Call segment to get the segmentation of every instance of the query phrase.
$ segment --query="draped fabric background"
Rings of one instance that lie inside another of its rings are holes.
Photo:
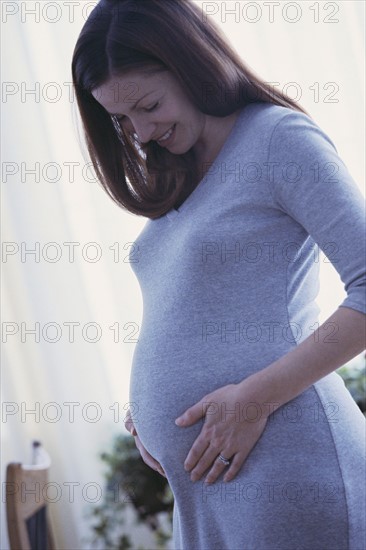
[[[132,355],[142,315],[142,303],[139,286],[126,259],[130,247],[146,220],[124,212],[113,203],[97,183],[83,156],[78,142],[70,66],[73,49],[85,19],[97,2],[82,1],[64,2],[2,1],[1,9],[3,53],[2,60],[2,271],[2,440],[1,463],[3,481],[7,462],[14,460],[29,462],[32,438],[41,440],[52,457],[49,494],[50,510],[59,548],[86,548],[83,538],[89,532],[83,513],[93,501],[97,502],[103,487],[103,469],[98,454],[109,448],[113,435],[125,431],[123,423],[128,401],[128,388]],[[262,78],[287,92],[301,103],[331,138],[363,193],[364,169],[364,1],[347,0],[334,2],[197,2],[206,14],[212,14],[239,53]],[[321,289],[318,300],[322,322],[337,308],[346,293],[333,266],[321,255]],[[152,544],[146,531],[132,527],[134,543]],[[4,505],[2,510],[1,549],[8,549]]]

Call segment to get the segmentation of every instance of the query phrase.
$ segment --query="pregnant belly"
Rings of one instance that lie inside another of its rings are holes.
[[[267,355],[261,343],[256,344],[232,346],[204,344],[197,345],[197,341],[190,340],[186,336],[168,339],[165,334],[161,337],[154,333],[142,331],[133,358],[130,385],[130,407],[132,418],[141,442],[150,454],[162,464],[171,461],[184,461],[195,440],[199,436],[205,421],[204,416],[191,426],[181,427],[175,425],[175,419],[214,390],[226,385],[238,383],[251,374],[260,370],[286,351],[274,346],[267,348]],[[202,402],[202,412],[205,406]]]
[[[196,365],[188,365],[177,360],[168,364],[161,358],[157,363],[135,353],[131,374],[130,389],[130,411],[140,440],[149,453],[162,464],[179,460],[182,464],[188,452],[203,426],[203,419],[189,427],[183,428],[175,425],[175,419],[218,385],[212,384],[212,379],[198,370]]]

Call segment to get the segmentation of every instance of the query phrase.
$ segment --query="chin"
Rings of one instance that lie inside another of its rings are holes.
[[[179,155],[185,154],[191,150],[193,146],[192,144],[187,145],[183,143],[173,143],[170,147],[166,147],[172,154]]]
[[[168,149],[171,154],[178,155],[182,155],[188,152],[191,149],[183,148],[179,149],[178,147],[176,148],[170,148],[172,149],[168,148]]]

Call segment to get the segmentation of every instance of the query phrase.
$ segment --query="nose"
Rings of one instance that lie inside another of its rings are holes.
[[[149,123],[143,120],[130,120],[126,125],[126,129],[130,132],[137,134],[138,140],[143,144],[148,143],[151,139],[154,134],[155,128],[155,123]]]

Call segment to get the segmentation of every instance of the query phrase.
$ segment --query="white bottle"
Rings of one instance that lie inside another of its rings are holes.
[[[42,468],[48,468],[51,464],[51,460],[49,455],[47,451],[43,447],[40,441],[36,440],[33,440],[32,445],[32,459],[31,464],[36,465]]]

